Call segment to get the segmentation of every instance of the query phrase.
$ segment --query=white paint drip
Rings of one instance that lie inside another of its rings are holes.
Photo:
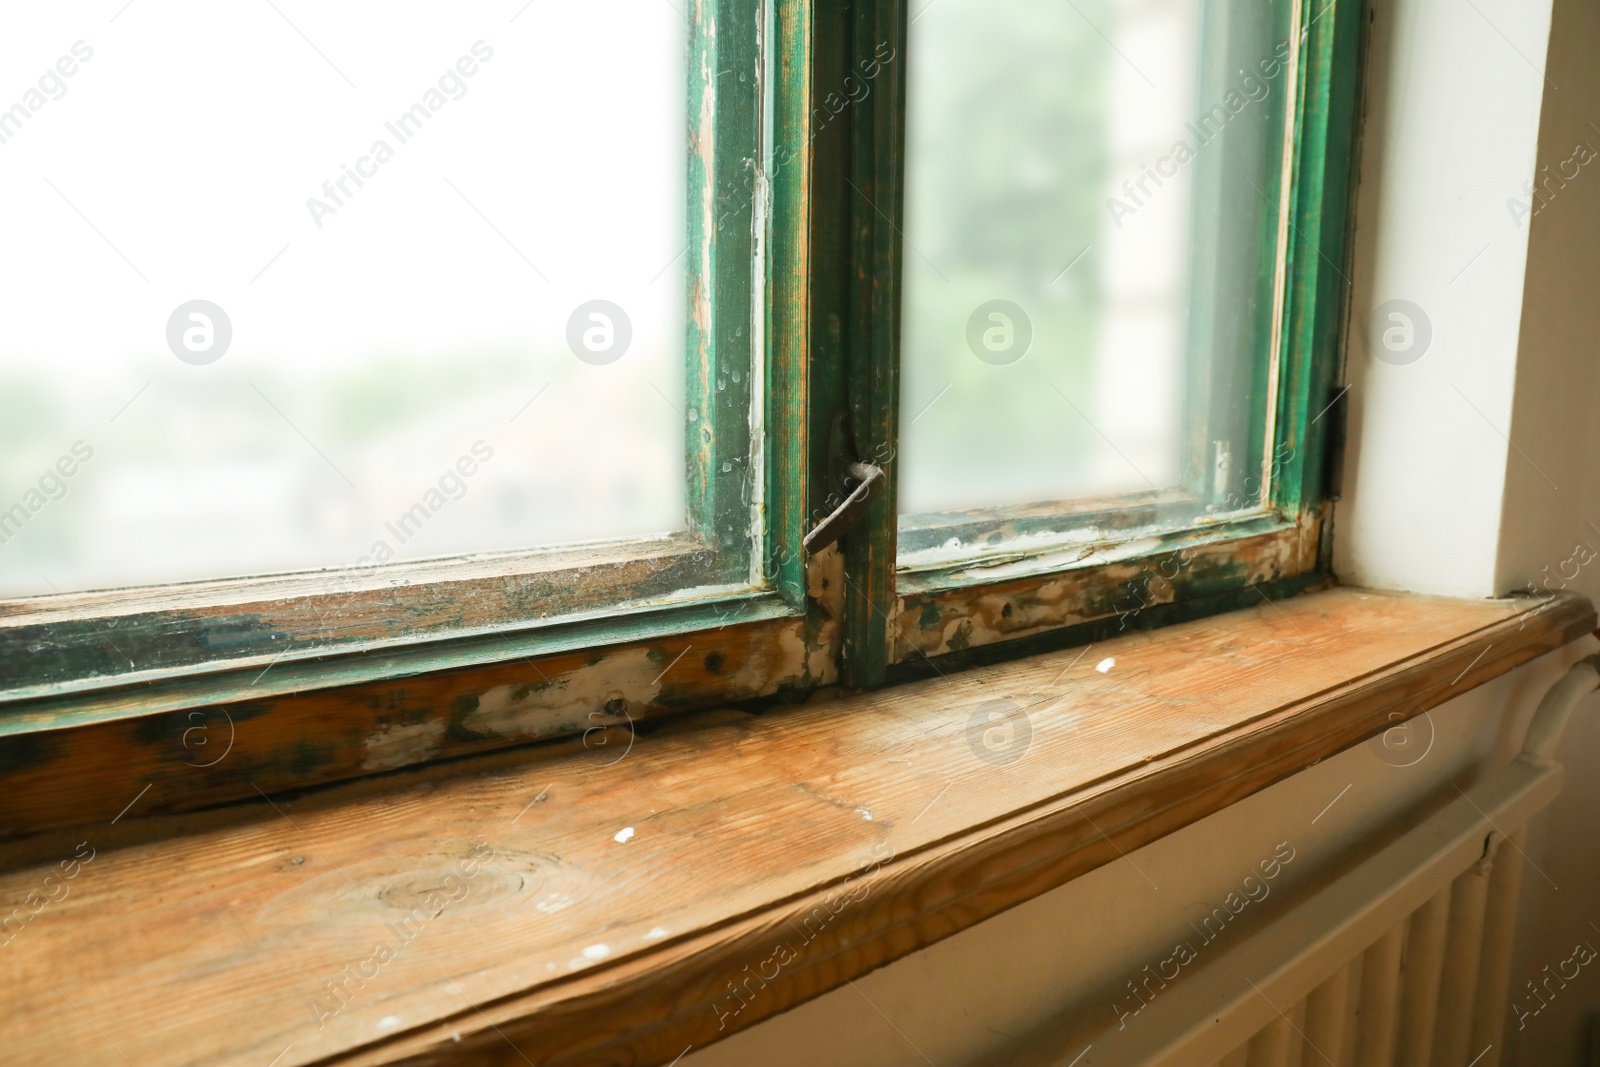
[[[1114,657],[1107,657],[1098,663],[1095,668],[1099,673],[1106,674],[1114,667],[1116,662]]]
[[[626,827],[614,836],[614,840],[619,843],[625,843],[633,837],[635,832],[633,827]]]
[[[545,914],[552,914],[571,905],[573,899],[569,894],[557,892],[551,894],[544,900],[535,905],[535,909]]]

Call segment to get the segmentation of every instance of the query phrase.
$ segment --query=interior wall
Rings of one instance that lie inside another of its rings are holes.
[[[1373,0],[1346,375],[1351,388],[1346,479],[1334,543],[1336,571],[1355,585],[1485,597],[1496,593],[1496,567],[1528,232],[1511,221],[1504,200],[1532,177],[1544,81],[1538,71],[1549,29],[1550,0]],[[1395,321],[1377,314],[1396,299],[1415,304],[1416,345],[1405,353],[1385,353],[1378,336]]]
[[[1600,602],[1600,341],[1600,71],[1593,58],[1600,49],[1600,9],[1590,0],[1556,0],[1545,70],[1547,81],[1540,130],[1537,174],[1545,203],[1532,202],[1529,250],[1510,437],[1514,446],[1507,473],[1497,580],[1500,589],[1575,589]],[[1558,977],[1579,942],[1600,950],[1600,698],[1582,704],[1559,752],[1569,772],[1564,793],[1532,826],[1529,856],[1536,868],[1525,871],[1522,914],[1512,976],[1513,1006],[1506,1034],[1508,1061],[1528,1067],[1593,1063],[1587,1021],[1600,1013],[1600,966],[1583,967],[1569,984]],[[1553,972],[1557,978],[1534,994],[1526,983],[1544,983]]]
[[[1580,138],[1600,150],[1600,87],[1591,57],[1600,45],[1600,12],[1585,1],[1539,0],[1373,0],[1366,125],[1361,162],[1347,377],[1352,392],[1345,492],[1335,514],[1335,569],[1351,584],[1465,596],[1496,596],[1567,570],[1578,539],[1600,544],[1600,363],[1593,350],[1600,333],[1600,159],[1580,170],[1538,215],[1519,219],[1508,200],[1522,200],[1539,163],[1560,164]],[[1296,851],[1275,889],[1283,900],[1337,869],[1358,848],[1514,754],[1527,719],[1548,684],[1596,643],[1584,640],[1435,710],[1414,729],[1419,761],[1365,743],[1082,878],[680,1061],[680,1066],[1000,1064],[1027,1038],[1115,1022],[1131,1003],[1114,995],[1148,963],[1165,957],[1192,917],[1237,887],[1244,874],[1283,841]],[[1600,698],[1583,703],[1561,750],[1570,772],[1566,793],[1534,827],[1513,984],[1569,957],[1578,926],[1600,917]],[[1535,1067],[1577,1067],[1581,1017],[1600,1008],[1600,977],[1587,973],[1518,1034],[1512,1017],[1506,1063]],[[1433,339],[1418,359],[1400,363],[1373,358],[1372,310],[1396,298],[1411,301],[1427,316]],[[1600,600],[1599,557],[1567,585]]]

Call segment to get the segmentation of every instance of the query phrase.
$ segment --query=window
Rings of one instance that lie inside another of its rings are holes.
[[[1258,480],[1244,492],[1245,472],[1261,469],[1272,414],[1271,377],[1287,140],[1285,86],[1294,83],[1289,2],[1099,4],[1100,30],[1084,9],[1040,1],[997,6],[956,0],[933,5],[910,27],[903,370],[904,443],[900,492],[902,565],[985,550],[1011,555],[1019,543],[1044,540],[1039,520],[1058,523],[1062,547],[1077,552],[1105,516],[1141,506],[1155,531],[1223,512],[1258,511],[1266,500]],[[1017,536],[990,543],[995,521],[1021,518]],[[1084,526],[1084,500],[1100,515]]]
[[[162,7],[92,19],[62,10],[7,15],[7,69],[43,72],[4,116],[5,191],[16,205],[2,269],[13,311],[0,338],[1,591],[15,620],[6,686],[17,696],[385,648],[747,595],[761,587],[761,303],[751,289],[761,252],[750,163],[759,151],[760,66],[750,32],[734,48],[716,41],[722,18],[690,29],[668,3],[635,14],[627,4],[413,7],[356,3],[334,9]]]
[[[0,335],[0,698],[17,711],[170,709],[450,671],[469,696],[530,657],[584,650],[593,662],[642,654],[599,699],[608,715],[867,685],[982,655],[1009,655],[1291,591],[1326,574],[1326,437],[1338,429],[1334,389],[1361,23],[1357,6],[1286,0],[912,0],[719,0],[706,6],[482,3],[448,7],[347,5],[11,12],[0,40],[7,69],[41,72],[0,115],[1,188],[17,208],[0,269],[13,311]],[[693,685],[667,674],[694,647]]]
[[[1318,13],[1290,0],[1233,0],[1212,4],[1127,0],[1089,4],[944,0],[920,9],[909,25],[897,591],[904,599],[891,656],[939,654],[1113,612],[1122,626],[1190,584],[1216,589],[1281,579],[1306,570],[1318,536],[1288,502],[1317,445],[1299,407],[1326,404],[1331,361],[1293,331],[1306,294],[1291,291],[1295,270],[1340,270],[1295,223],[1296,183],[1326,178],[1307,138],[1318,111]],[[1251,560],[1238,551],[1253,534],[1289,557]],[[1049,577],[1002,604],[999,582]]]

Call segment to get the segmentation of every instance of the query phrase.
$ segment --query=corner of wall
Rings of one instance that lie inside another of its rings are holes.
[[[1336,511],[1335,570],[1352,584],[1463,596],[1495,596],[1508,458],[1516,454],[1509,441],[1528,246],[1527,228],[1516,224],[1505,204],[1533,175],[1544,80],[1526,57],[1543,53],[1550,25],[1550,0],[1480,0],[1469,8],[1442,0],[1373,0],[1346,366],[1351,392],[1345,494]]]

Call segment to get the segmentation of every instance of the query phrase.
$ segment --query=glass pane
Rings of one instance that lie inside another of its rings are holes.
[[[0,195],[7,206],[0,278],[8,312],[0,326],[0,597],[426,558],[685,529],[686,31],[674,5],[601,0],[582,4],[281,0],[258,4],[110,1],[80,5],[10,5],[0,17],[0,68],[17,73],[0,113]]]
[[[1066,502],[1136,493],[1204,509],[1254,505],[1266,432],[1286,102],[1291,86],[1291,4],[1283,0],[922,0],[910,26],[899,497],[903,531],[938,524],[928,513],[1044,502]],[[1237,492],[1253,468],[1249,499]]]

